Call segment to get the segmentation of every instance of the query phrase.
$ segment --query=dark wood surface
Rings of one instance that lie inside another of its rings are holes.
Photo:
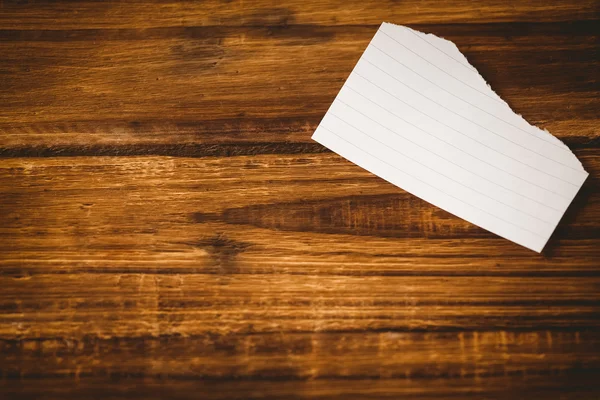
[[[0,1],[0,398],[65,399],[94,398],[130,399],[261,398],[330,399],[363,398],[599,398],[600,392],[600,207],[599,2],[515,1],[214,1],[45,1]],[[310,136],[381,21],[403,24],[452,39],[504,99],[530,122],[549,130],[573,149],[590,175],[541,256],[458,219],[379,179],[311,141]]]

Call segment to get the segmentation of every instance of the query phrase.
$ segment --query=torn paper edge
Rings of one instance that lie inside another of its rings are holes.
[[[453,41],[444,38],[431,33],[427,33],[416,30],[409,27],[387,22],[383,22],[379,29],[387,25],[394,27],[393,29],[409,29],[413,34],[417,35],[442,52],[452,59],[458,62],[463,61],[486,85],[488,90],[512,112],[516,116],[531,129],[535,131],[539,137],[549,138],[552,142],[561,146],[569,152],[570,156],[574,161],[573,166],[578,168],[587,173],[580,161],[577,157],[567,145],[547,130],[538,127],[530,123],[520,114],[514,111],[507,101],[497,94],[491,86],[483,77],[476,68],[472,65],[464,54],[460,50]],[[450,48],[453,54],[449,54],[439,47]],[[441,46],[433,45],[432,40]],[[457,61],[455,57],[459,57]]]

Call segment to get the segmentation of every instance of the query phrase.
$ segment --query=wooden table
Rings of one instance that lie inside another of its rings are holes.
[[[0,398],[110,399],[283,398],[305,399],[388,398],[597,398],[600,394],[600,207],[599,2],[505,1],[376,1],[354,0],[308,1],[40,1],[1,1],[0,7]],[[310,140],[310,136],[382,20],[402,24],[452,39],[504,99],[530,122],[548,129],[573,149],[591,175],[541,256],[448,214],[375,177]]]

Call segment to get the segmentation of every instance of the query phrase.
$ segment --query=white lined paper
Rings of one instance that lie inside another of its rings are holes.
[[[373,38],[313,135],[313,139],[360,166],[419,197],[481,227],[538,252],[542,250],[557,224],[588,175],[577,159],[564,144],[550,134],[530,125],[513,111],[488,85],[451,42],[400,26],[384,23]]]

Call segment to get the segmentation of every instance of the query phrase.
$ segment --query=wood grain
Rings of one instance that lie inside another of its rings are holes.
[[[288,398],[292,399],[399,398],[597,398],[600,393],[600,261],[599,2],[413,1],[170,1],[0,1],[0,373],[0,398],[145,398]],[[310,136],[381,21],[401,23],[451,39],[514,110],[533,123],[549,130],[572,148],[591,175],[540,256],[459,219],[379,179],[311,141]]]

